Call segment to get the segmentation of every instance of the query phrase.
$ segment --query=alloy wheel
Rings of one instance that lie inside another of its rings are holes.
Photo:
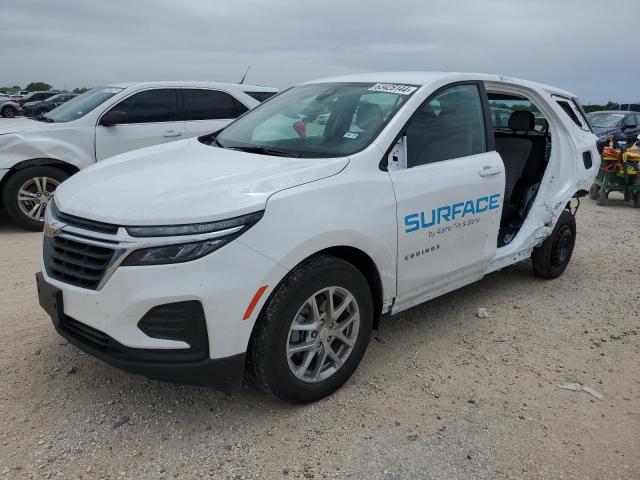
[[[47,205],[52,198],[55,190],[60,183],[58,180],[48,177],[35,177],[27,180],[23,183],[18,192],[18,205],[21,212],[28,217],[37,221],[42,221]]]
[[[323,289],[308,298],[295,315],[290,327],[286,347],[286,352],[289,368],[296,378],[306,383],[316,383],[327,379],[338,371],[352,352],[356,342],[360,325],[360,311],[355,298],[348,290],[341,287],[332,286]]]

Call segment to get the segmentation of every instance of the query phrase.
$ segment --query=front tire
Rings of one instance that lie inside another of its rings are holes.
[[[19,226],[29,230],[38,231],[43,229],[44,215],[47,205],[51,200],[58,185],[68,178],[68,174],[58,168],[46,166],[38,166],[18,170],[9,177],[2,191],[3,205],[12,221]]]
[[[284,401],[294,403],[304,403],[316,401],[334,392],[346,382],[358,366],[367,348],[373,324],[373,299],[367,280],[352,264],[332,256],[322,255],[313,258],[294,269],[272,295],[256,324],[249,348],[249,365],[256,379],[263,389]]]
[[[35,116],[39,118],[41,118],[45,116],[48,112],[48,110],[46,109],[41,109],[37,111]]]
[[[556,225],[550,236],[538,247],[536,247],[532,253],[532,259],[534,274],[539,277],[546,279],[553,279],[559,277],[565,270],[570,261],[575,244],[576,232],[576,225],[575,218],[569,211],[564,210],[560,216]]]
[[[11,106],[5,106],[0,113],[1,116],[2,114],[2,117],[9,118],[14,118],[17,113],[17,109]]]

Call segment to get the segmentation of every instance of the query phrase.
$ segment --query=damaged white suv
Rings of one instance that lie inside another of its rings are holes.
[[[278,91],[272,88],[248,85],[207,82],[166,81],[162,82],[137,82],[121,83],[95,88],[63,104],[41,117],[19,118],[3,121],[0,127],[0,191],[2,207],[16,224],[32,230],[41,230],[46,207],[58,185],[72,174],[100,160],[131,150],[200,135],[219,129]]]
[[[128,153],[89,168],[62,184],[46,214],[43,270],[38,276],[39,299],[60,334],[86,352],[127,371],[161,379],[225,389],[240,388],[244,373],[251,373],[265,389],[287,402],[315,401],[339,388],[354,373],[367,347],[371,332],[385,314],[391,315],[475,281],[489,273],[531,257],[535,274],[550,279],[561,275],[571,258],[577,231],[571,199],[586,194],[599,167],[597,144],[576,98],[564,90],[510,78],[480,74],[410,72],[366,74],[320,80],[289,89],[214,134]]]

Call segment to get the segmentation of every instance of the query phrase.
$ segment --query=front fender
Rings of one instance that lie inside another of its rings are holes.
[[[35,135],[29,132],[8,134],[0,136],[0,169],[12,169],[22,162],[37,159],[56,159],[72,165],[78,169],[83,168],[94,162],[92,153],[76,144],[64,139],[57,139],[42,135]]]

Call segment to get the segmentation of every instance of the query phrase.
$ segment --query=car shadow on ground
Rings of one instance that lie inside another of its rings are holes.
[[[30,231],[21,228],[12,223],[4,211],[0,210],[0,234],[7,233],[19,233],[21,232],[30,233]]]

